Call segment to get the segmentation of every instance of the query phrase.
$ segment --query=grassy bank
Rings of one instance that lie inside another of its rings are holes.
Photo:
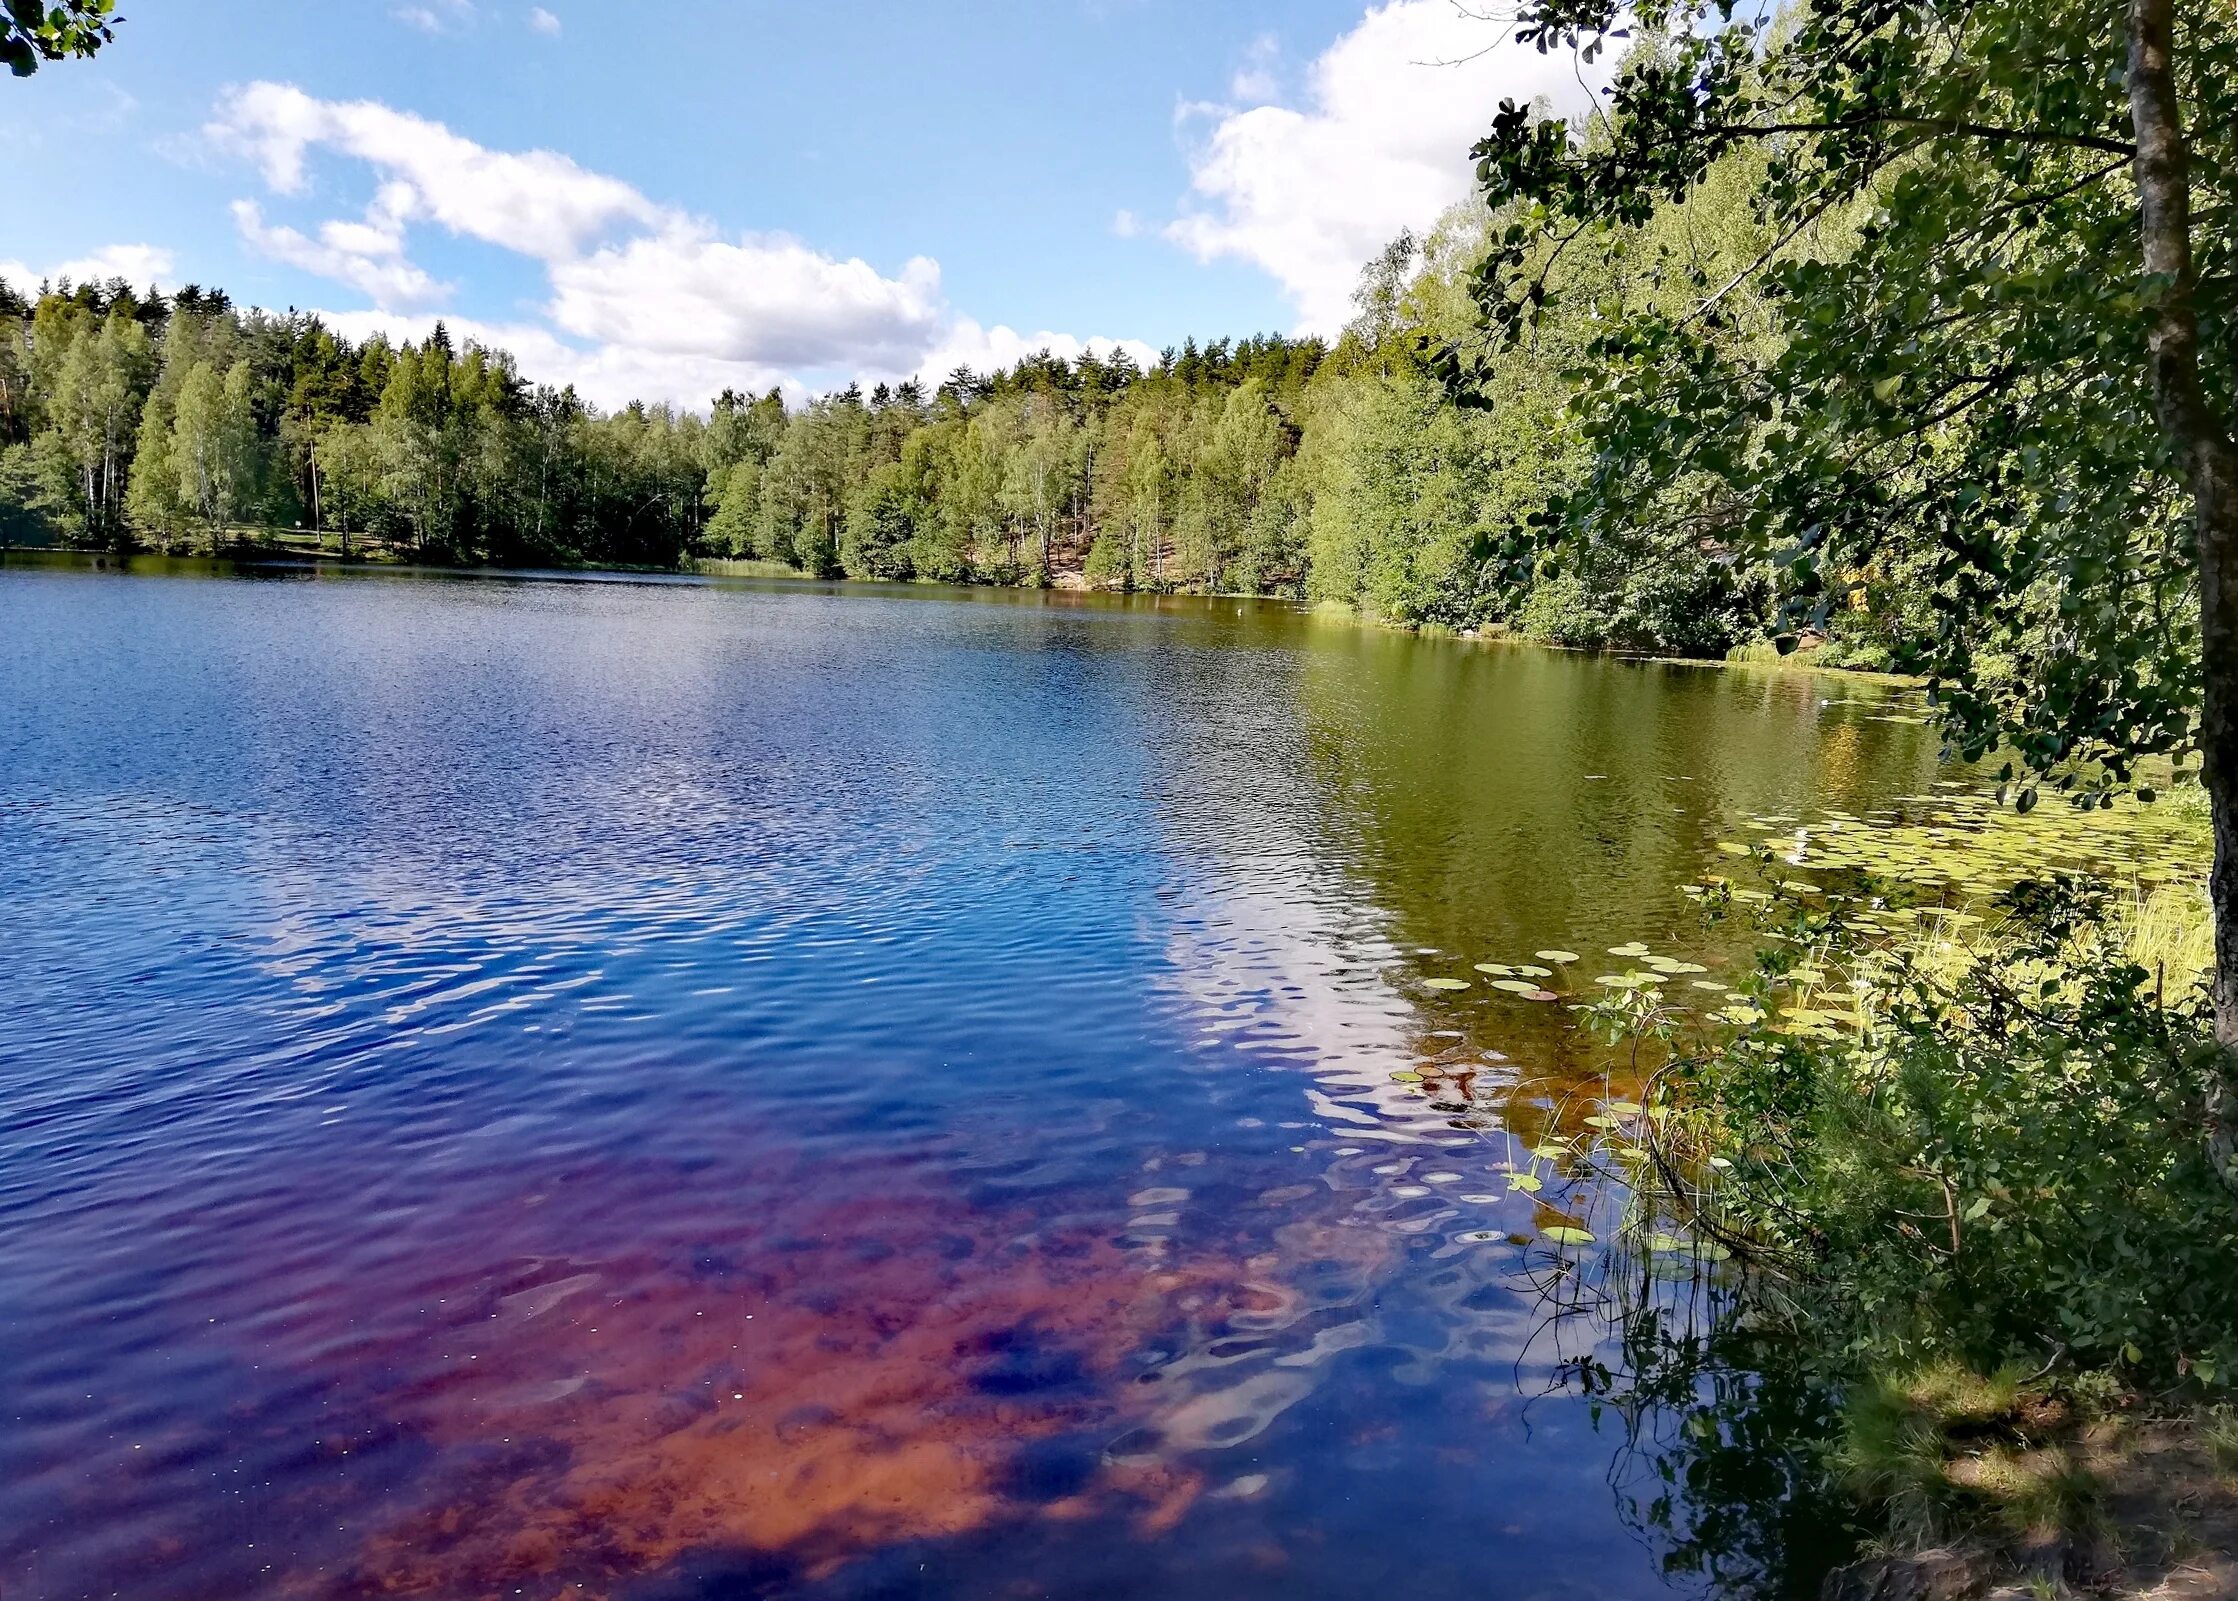
[[[1723,848],[1731,868],[1687,887],[1712,923],[1741,919],[1756,930],[1759,956],[1707,1027],[1663,1005],[1661,972],[1617,975],[1595,1021],[1656,1053],[1638,1164],[1636,1237],[1709,1241],[1732,1288],[1725,1326],[1777,1383],[1820,1398],[1797,1412],[1821,1421],[1800,1447],[1848,1505],[1873,1562],[1859,1596],[1923,1550],[1969,1565],[1974,1577],[2138,1594],[2195,1554],[2238,1583],[2238,1542],[2220,1556],[2199,1542],[2238,1541],[2238,1429],[2231,1422],[2238,1347],[2238,1198],[2208,1157],[2203,1109],[2217,1054],[2203,983],[2211,958],[2205,802],[2191,789],[2151,807],[2010,809],[1954,789],[1885,815],[1754,818]],[[1651,1363],[1633,1379],[1644,1390],[1659,1382]]]

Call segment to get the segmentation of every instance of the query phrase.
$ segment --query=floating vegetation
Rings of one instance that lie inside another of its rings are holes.
[[[1567,965],[1581,960],[1579,953],[1560,949],[1546,949],[1533,952],[1538,961],[1554,963],[1558,965]]]
[[[1454,978],[1436,977],[1423,980],[1426,987],[1443,991],[1461,991],[1471,988],[1470,981]]]
[[[1562,1245],[1587,1245],[1595,1242],[1595,1236],[1587,1229],[1570,1225],[1551,1225],[1541,1231],[1544,1238],[1551,1242]]]
[[[1607,954],[1630,958],[1638,958],[1647,957],[1650,953],[1650,947],[1635,940],[1622,945],[1607,947]]]

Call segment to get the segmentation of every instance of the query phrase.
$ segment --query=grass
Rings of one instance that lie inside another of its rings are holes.
[[[2238,1412],[2225,1406],[2207,1414],[2201,1424],[2201,1438],[2217,1471],[2227,1479],[2238,1480]]]
[[[2131,959],[2148,972],[2157,975],[2171,997],[2193,986],[2210,971],[2214,954],[2212,911],[2204,884],[2173,884],[2134,893],[2121,910],[2124,948]]]
[[[2029,1380],[2014,1366],[1984,1376],[1947,1359],[1903,1373],[1874,1375],[1855,1389],[1846,1408],[1833,1465],[1855,1496],[1882,1509],[1894,1544],[1921,1548],[1969,1532],[1994,1531],[2014,1536],[2081,1529],[2093,1518],[2098,1485],[2055,1435],[2071,1424],[2072,1411],[2031,1391]]]

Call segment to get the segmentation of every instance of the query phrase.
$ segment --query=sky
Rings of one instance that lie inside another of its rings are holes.
[[[569,383],[605,407],[639,398],[702,407],[720,389],[813,391],[1123,343],[1141,357],[1189,338],[1338,331],[1362,264],[1403,228],[1425,229],[1470,190],[1468,150],[1505,96],[1575,109],[1587,96],[1571,58],[1521,47],[1469,0],[721,0],[695,8],[496,0],[125,0],[115,42],[99,56],[0,82],[0,136],[21,174],[0,214],[0,274],[23,289],[60,274],[223,286],[242,304],[318,311],[350,336],[418,337],[441,316],[457,335],[511,348],[531,380]]]

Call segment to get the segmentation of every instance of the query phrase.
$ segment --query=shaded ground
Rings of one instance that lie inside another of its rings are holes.
[[[2073,1446],[2074,1460],[2096,1480],[2092,1529],[2066,1537],[2049,1533],[2007,1544],[1978,1541],[1908,1555],[1865,1559],[1829,1576],[1823,1592],[1826,1601],[2027,1601],[2034,1597],[2062,1596],[2107,1601],[2234,1601],[2238,1596],[2238,1477],[2218,1463],[2201,1427],[2193,1420],[2110,1424],[2086,1431]]]

